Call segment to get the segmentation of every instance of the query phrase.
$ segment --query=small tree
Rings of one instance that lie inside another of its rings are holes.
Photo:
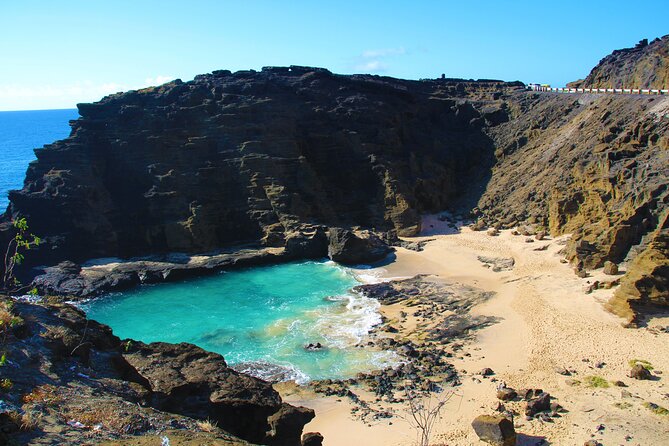
[[[14,274],[14,266],[22,264],[25,259],[24,252],[40,245],[41,239],[28,231],[29,227],[26,219],[22,217],[13,221],[13,226],[16,232],[13,238],[9,241],[4,258],[4,272],[2,280],[2,288],[9,292],[19,292],[22,288],[21,284]]]
[[[438,386],[434,383],[430,383],[429,389],[425,390],[420,389],[415,379],[404,379],[404,395],[407,406],[404,414],[397,415],[408,423],[416,432],[419,446],[429,446],[434,427],[437,420],[441,418],[441,413],[444,407],[455,393],[452,391],[448,391],[442,386]]]

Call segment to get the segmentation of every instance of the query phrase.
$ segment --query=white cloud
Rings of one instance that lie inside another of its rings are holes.
[[[403,47],[391,48],[371,49],[363,51],[353,62],[351,65],[353,69],[360,72],[375,73],[379,73],[386,72],[389,68],[388,60],[398,56],[402,56],[408,54],[407,50]]]
[[[398,48],[393,48],[377,49],[367,50],[362,53],[362,57],[366,59],[375,59],[375,58],[406,54],[406,49],[403,47],[396,47]]]
[[[48,84],[38,85],[26,85],[16,84],[0,85],[0,110],[23,110],[57,108],[73,108],[76,103],[97,101],[107,95],[119,92],[159,85],[174,79],[170,76],[159,75],[147,78],[142,82],[134,84],[125,84],[114,82],[95,83],[89,80],[79,81],[71,84],[61,85],[52,85]]]
[[[374,73],[383,72],[388,69],[388,65],[379,60],[371,60],[355,65],[355,69],[360,71]]]

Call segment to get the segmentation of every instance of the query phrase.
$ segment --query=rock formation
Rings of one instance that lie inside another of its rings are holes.
[[[3,330],[3,350],[6,359],[2,378],[12,383],[10,391],[3,391],[3,411],[15,406],[15,411],[49,418],[51,424],[80,423],[82,429],[93,429],[98,440],[122,434],[144,433],[182,426],[198,431],[196,420],[209,420],[225,431],[254,444],[298,446],[304,425],[314,417],[313,410],[286,405],[270,383],[239,373],[228,367],[222,356],[189,344],[144,343],[127,340],[123,342],[106,326],[86,319],[84,313],[69,305],[55,304],[35,305],[21,302],[8,306],[6,297],[0,295],[0,307],[4,313],[10,311],[19,323]],[[90,443],[91,439],[64,429],[54,429],[47,432],[34,430],[18,436],[19,445],[36,436],[48,444],[71,444]]]
[[[492,106],[484,110],[458,97],[473,94],[498,96],[521,85],[498,82],[406,81],[375,76],[339,76],[322,69],[291,67],[238,72],[218,71],[186,83],[177,80],[158,87],[109,96],[95,104],[79,104],[80,119],[72,123],[71,137],[36,150],[37,160],[30,165],[23,190],[11,192],[8,217],[25,214],[34,232],[43,236],[45,244],[38,254],[41,264],[113,256],[125,257],[168,252],[205,252],[240,243],[255,242],[267,246],[282,246],[312,223],[343,227],[359,226],[381,229],[397,229],[400,235],[416,234],[420,226],[419,213],[444,209],[459,197],[475,194],[494,162],[493,142],[482,129],[488,124],[506,120],[506,110]]]
[[[567,85],[572,88],[632,88],[655,89],[669,89],[669,34],[661,38],[657,38],[648,44],[648,39],[641,40],[635,47],[616,50],[609,55],[603,58],[584,80],[574,81]]]
[[[574,233],[564,253],[581,271],[633,259],[646,250],[651,250],[633,264],[618,299],[634,298],[639,303],[667,303],[667,293],[658,276],[665,270],[653,267],[666,252],[658,228],[667,210],[669,167],[669,97],[606,95],[556,95],[525,91],[518,82],[439,80],[410,81],[367,75],[342,76],[323,69],[303,67],[269,68],[262,71],[214,72],[185,83],[178,80],[156,87],[109,96],[95,104],[79,104],[81,118],[73,122],[71,137],[37,150],[22,190],[10,192],[10,205],[0,224],[0,239],[10,237],[9,219],[24,215],[45,243],[27,258],[33,265],[54,265],[65,260],[77,263],[96,257],[168,256],[173,252],[220,254],[222,249],[277,249],[270,257],[276,259],[325,257],[329,250],[345,262],[349,254],[360,259],[360,243],[337,244],[339,231],[351,229],[412,235],[420,231],[420,213],[453,209],[470,213],[483,225],[506,227],[529,223],[542,226],[552,234]],[[143,267],[111,277],[84,276],[72,268],[44,270],[38,282],[43,290],[84,294],[107,287],[121,287],[199,272],[236,264],[229,260],[187,270],[177,265],[166,268]],[[348,254],[337,253],[338,246],[352,247]],[[657,285],[649,288],[646,276]]]

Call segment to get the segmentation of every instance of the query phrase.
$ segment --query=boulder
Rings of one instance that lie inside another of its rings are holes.
[[[146,344],[137,341],[122,355],[127,365],[145,380],[150,392],[148,399],[151,406],[164,411],[179,413],[198,419],[210,419],[223,429],[250,442],[265,444],[288,445],[299,445],[302,428],[315,414],[311,409],[293,407],[282,402],[281,398],[269,383],[237,372],[228,367],[222,356],[202,349],[194,345],[185,343],[178,344],[156,343]]]
[[[533,416],[541,412],[548,411],[551,409],[550,394],[543,392],[536,397],[529,400],[527,404],[525,412],[527,416]]]
[[[503,401],[507,401],[514,400],[518,396],[516,391],[514,389],[507,387],[501,387],[497,389],[497,398]]]
[[[505,417],[492,415],[480,415],[473,420],[472,426],[479,439],[492,445],[499,446],[512,446],[516,445],[516,433],[512,421]]]
[[[649,370],[642,365],[637,363],[632,368],[629,374],[630,377],[639,380],[649,380],[653,377]]]
[[[329,243],[328,248],[328,257],[332,260],[340,263],[349,265],[371,263],[381,260],[387,256],[393,250],[382,239],[372,232],[367,230],[349,230],[338,228],[330,228],[328,236]]]
[[[614,275],[618,274],[618,265],[610,261],[606,261],[604,264],[603,272],[608,275]]]
[[[307,423],[315,417],[315,412],[311,409],[303,407],[296,407],[283,403],[278,411],[268,418],[270,430],[267,434],[266,444],[279,446],[298,445],[302,444],[301,440],[303,427]]]
[[[302,446],[322,446],[323,436],[318,432],[308,432],[303,435],[302,440]]]

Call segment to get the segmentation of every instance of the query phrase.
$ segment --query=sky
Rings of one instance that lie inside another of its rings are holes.
[[[669,34],[669,0],[606,1],[465,1],[287,0],[283,1],[145,0],[0,0],[0,110],[74,108],[76,103],[97,101],[106,94],[158,84],[177,78],[188,81],[198,74],[220,69],[239,70],[274,66],[303,65],[325,67],[336,73],[368,73],[412,79],[440,77],[479,78],[546,83],[557,87],[586,76],[598,61],[615,49],[634,46],[639,40]]]

